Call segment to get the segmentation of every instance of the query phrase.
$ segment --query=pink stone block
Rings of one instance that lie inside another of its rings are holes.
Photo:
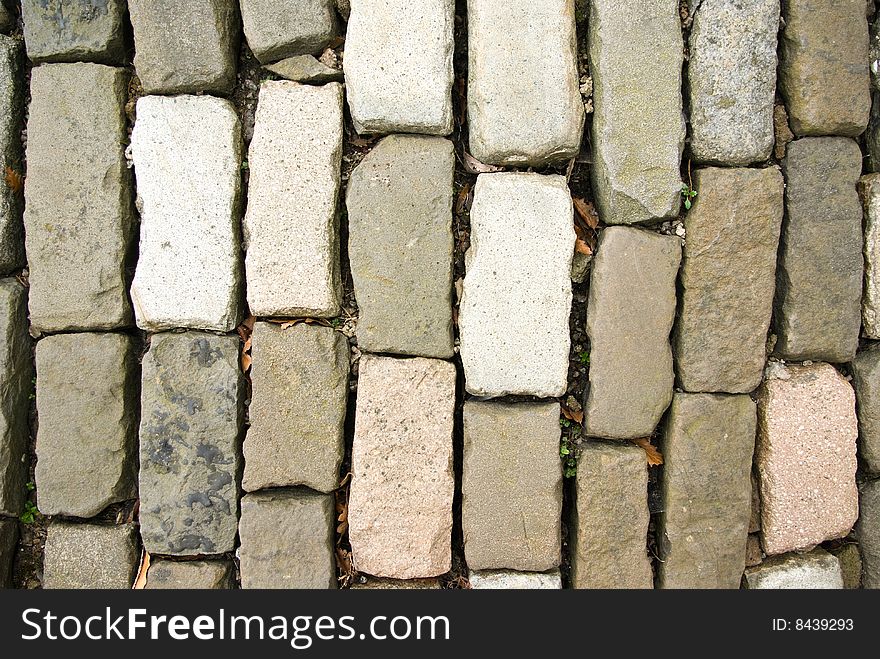
[[[769,556],[810,548],[824,541],[847,535],[858,517],[858,494],[855,480],[857,427],[854,392],[850,384],[829,364],[820,363],[807,366],[790,366],[777,372],[778,378],[767,380],[760,389],[758,400],[759,418],[756,460],[760,482],[761,504],[761,536],[764,550]]]

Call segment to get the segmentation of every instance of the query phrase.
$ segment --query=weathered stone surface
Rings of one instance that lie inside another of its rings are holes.
[[[148,571],[145,589],[197,589],[201,590],[220,589],[234,588],[233,567],[232,562],[224,561],[195,561],[179,562],[163,559],[159,559],[152,562]]]
[[[350,588],[354,590],[410,590],[439,589],[443,587],[438,579],[434,578],[401,580],[397,579],[371,578],[362,577],[363,583],[359,582],[353,583]]]
[[[561,576],[559,570],[553,570],[545,573],[533,572],[493,571],[473,572],[469,575],[470,589],[562,589]]]
[[[831,5],[810,0],[786,0],[783,4],[784,25],[781,30],[779,85],[787,106],[793,131],[798,135],[838,135],[857,136],[867,127],[871,102],[870,98],[868,30],[864,0],[840,0]]]
[[[311,589],[336,588],[336,572],[333,554],[334,542],[334,511],[333,496],[294,490],[249,494],[242,499],[242,515],[239,530],[241,540],[240,565],[242,588]]]
[[[861,170],[862,157],[856,141],[844,138],[806,138],[789,144],[783,166],[786,178],[786,215],[782,229],[775,306],[776,353],[785,359],[848,362],[855,356],[861,322],[861,308],[863,265],[862,211],[856,187]]]
[[[553,397],[562,395],[566,390],[570,340],[568,323],[572,298],[570,272],[575,239],[571,197],[564,177],[524,173],[481,174],[477,180],[471,212],[471,245],[466,255],[466,271],[460,308],[459,325],[466,390],[474,395],[491,397],[513,394]]]
[[[650,436],[672,399],[674,379],[672,353],[669,340],[676,308],[675,284],[681,256],[681,242],[676,236],[663,236],[628,227],[612,227],[602,231],[592,269],[586,321],[590,345],[589,387],[585,407],[585,431],[592,436],[623,439]]]
[[[487,163],[520,165],[539,165],[573,158],[579,151],[584,122],[584,105],[579,89],[574,9],[574,0],[547,0],[537,3],[527,0],[510,0],[500,3],[495,0],[468,0],[468,121],[470,151],[479,160]]]
[[[265,63],[276,61],[294,55],[317,53],[328,44],[336,32],[335,0],[257,0],[240,0],[241,15],[244,33],[249,46],[260,62]]]
[[[880,339],[880,174],[869,174],[860,179],[859,190],[864,212],[864,245],[865,273],[862,303],[862,318],[864,335],[873,339]]]
[[[0,32],[8,32],[13,28],[14,18],[12,11],[5,6],[4,0],[0,0]]]
[[[387,137],[378,143],[351,174],[346,199],[349,223],[349,256],[359,310],[357,332],[359,348],[367,351],[447,358],[453,357],[452,289],[452,219],[454,152],[452,143],[444,138],[396,135]]]
[[[261,86],[253,138],[250,145],[248,158],[250,173],[247,210],[244,222],[244,236],[246,249],[247,293],[251,313],[258,316],[336,316],[339,311],[341,295],[337,206],[342,148],[342,85],[333,83],[320,87],[304,86],[288,81],[267,81]]]
[[[690,35],[690,56],[688,66],[688,78],[690,98],[691,152],[695,160],[730,165],[746,165],[769,158],[774,144],[773,119],[777,61],[777,33],[779,28],[780,0],[762,0],[747,2],[740,0],[703,0],[695,14]]]
[[[264,68],[279,76],[288,80],[304,83],[315,84],[323,84],[329,82],[343,82],[344,77],[342,69],[331,68],[320,61],[312,55],[299,55],[284,59],[273,64],[266,65]]]
[[[608,224],[627,224],[678,215],[680,205],[681,181],[679,171],[685,135],[685,125],[682,113],[681,78],[683,48],[677,0],[593,0],[590,4],[589,33],[588,37],[590,65],[593,81],[593,183],[600,217]]]
[[[138,396],[137,359],[131,337],[126,335],[78,333],[49,336],[39,341],[36,348],[37,385],[36,400],[39,417],[36,445],[37,463],[35,475],[38,508],[45,515],[63,515],[85,518],[95,516],[112,503],[136,498],[136,473]]]
[[[349,19],[351,10],[351,4],[350,0],[336,0],[337,9],[342,17],[347,20]]]
[[[682,304],[673,339],[679,384],[686,391],[745,393],[758,387],[766,359],[766,341],[772,313],[778,241],[783,214],[784,179],[778,169],[737,169],[707,168],[694,172],[694,186],[700,193],[685,220],[687,240],[684,247],[681,277]]]
[[[759,534],[751,533],[748,537],[746,545],[745,560],[745,567],[753,567],[761,564],[764,556],[761,547]]]
[[[241,313],[241,254],[238,211],[239,207],[241,144],[239,120],[230,102],[208,96],[187,96],[171,97],[148,96],[139,98],[131,148],[137,180],[138,206],[141,213],[140,251],[131,293],[138,326],[151,331],[183,327],[227,332],[237,326]]]
[[[28,331],[27,304],[27,290],[14,278],[0,280],[0,514],[16,517],[20,514],[26,493],[27,463],[23,458],[28,451],[29,435],[29,400],[33,387],[33,367],[31,359],[31,341]]]
[[[330,492],[339,486],[339,471],[344,452],[344,424],[348,391],[349,349],[345,336],[331,328],[301,324],[285,330],[281,325],[257,322],[252,337],[252,391],[249,411],[250,427],[244,443],[245,466],[242,486],[246,492],[271,487],[303,485],[322,492]]]
[[[135,43],[134,66],[146,93],[176,94],[202,92],[228,93],[235,83],[239,36],[238,3],[233,0],[189,0],[182,2],[171,0],[129,0],[128,4]]]
[[[810,548],[826,540],[848,535],[858,515],[858,499],[855,480],[857,423],[855,411],[855,398],[851,385],[828,363],[807,366],[792,366],[787,369],[788,379],[769,379],[760,387],[758,399],[758,435],[756,461],[760,482],[762,514],[762,541],[765,552],[771,555]]]
[[[560,408],[557,402],[507,404],[469,400],[464,405],[464,448],[462,486],[462,522],[466,562],[472,570],[501,569],[541,571],[559,566],[561,559],[562,467],[559,457],[560,426],[559,422]]]
[[[10,169],[15,172],[23,173],[21,159],[22,153],[21,132],[23,120],[23,98],[24,88],[23,48],[20,40],[0,35],[0,171],[5,173]],[[25,264],[22,221],[22,197],[20,191],[16,191],[7,185],[0,185],[0,274],[10,273]]]
[[[123,153],[126,136],[124,105],[127,94],[127,72],[97,64],[60,64],[36,67],[31,74],[31,101],[29,113],[24,216],[30,287],[30,319],[34,331],[87,330],[113,329],[131,323],[131,311],[127,295],[127,261],[134,233],[130,178]]]
[[[352,455],[353,478],[351,485],[348,519],[354,566],[358,571],[375,576],[403,579],[438,576],[450,570],[451,564],[452,507],[454,487],[452,438],[456,372],[453,363],[414,357],[406,360],[365,354],[360,358],[356,421]]]
[[[840,564],[843,581],[843,587],[846,589],[859,589],[861,585],[862,563],[857,543],[848,542],[837,548],[829,550],[831,554],[836,557]]]
[[[17,520],[0,518],[0,589],[5,589],[12,588],[13,580],[12,570],[15,556],[18,548],[18,524]]]
[[[663,445],[664,464],[661,487],[661,511],[657,536],[661,559],[658,564],[658,585],[662,588],[739,588],[745,562],[751,503],[751,470],[756,428],[756,405],[747,394],[734,396],[676,393],[667,420]]]
[[[761,506],[760,497],[760,492],[757,478],[752,470],[751,479],[751,509],[749,525],[749,533],[752,534],[757,533],[760,529],[760,510]]]
[[[239,340],[237,336],[219,336],[198,332],[156,334],[152,336],[150,348],[143,361],[140,434],[140,474],[139,478],[141,535],[148,552],[177,555],[217,554],[234,549],[238,514],[239,441],[243,423],[243,375],[239,367]]]
[[[842,589],[844,585],[839,562],[837,558],[821,549],[805,554],[790,554],[769,559],[757,567],[746,569],[744,576],[744,586],[749,589]]]
[[[45,546],[43,587],[47,589],[130,589],[133,583],[140,555],[136,525],[102,526],[91,524],[76,524],[57,521],[49,526]]]
[[[646,547],[649,518],[647,495],[648,474],[644,451],[635,445],[624,443],[589,442],[583,448],[579,459],[575,487],[575,502],[571,531],[571,584],[575,589],[653,588],[652,570]]]
[[[851,365],[853,378],[852,383],[856,393],[859,431],[859,455],[864,462],[867,471],[875,473],[880,472],[880,344],[872,344],[857,354]]]
[[[353,0],[346,33],[345,76],[347,97],[353,122],[358,133],[382,133],[397,132],[448,135],[454,126],[451,91],[454,76],[452,59],[455,0],[423,0],[415,12],[410,0]]]
[[[35,63],[50,62],[74,62],[81,61],[111,64],[121,64],[125,58],[125,24],[126,0],[22,0],[21,5],[25,40],[29,59]]]
[[[862,484],[859,500],[860,508],[860,514],[856,532],[858,538],[862,564],[862,586],[867,589],[880,589],[880,481],[875,480]]]

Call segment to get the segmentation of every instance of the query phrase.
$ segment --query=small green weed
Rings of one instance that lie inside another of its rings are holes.
[[[41,515],[35,503],[29,500],[25,502],[24,511],[20,516],[21,521],[26,524],[32,524]]]

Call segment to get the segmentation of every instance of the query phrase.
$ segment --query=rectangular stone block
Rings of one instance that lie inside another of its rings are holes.
[[[336,34],[336,9],[335,0],[240,0],[241,15],[244,33],[250,49],[262,64],[274,62],[295,55],[320,53]]]
[[[647,494],[648,480],[647,463],[644,450],[628,443],[589,442],[583,447],[579,458],[575,486],[575,501],[571,523],[571,586],[577,589],[653,589],[653,579],[651,562],[647,554],[647,537],[649,518]]]
[[[880,589],[880,481],[875,480],[862,483],[859,500],[860,508],[859,520],[856,528],[862,565],[862,587],[868,589]]]
[[[94,517],[110,504],[136,498],[138,390],[137,360],[132,339],[128,335],[76,333],[49,336],[39,341],[36,348],[37,383],[36,400],[39,417],[36,445],[37,463],[35,475],[38,508],[45,515],[63,515],[84,518]]]
[[[322,492],[330,492],[340,485],[340,467],[344,453],[344,425],[348,392],[349,350],[345,336],[331,328],[301,324],[285,330],[281,325],[257,322],[252,337],[251,403],[249,409],[250,426],[244,444],[245,465],[242,488],[248,492],[270,487],[304,485]]]
[[[467,391],[477,396],[492,397],[515,394],[549,397],[560,396],[566,391],[570,344],[569,325],[572,298],[570,272],[575,239],[572,202],[565,178],[561,176],[526,173],[481,174],[477,179],[471,211],[471,245],[466,255],[466,269],[459,318],[461,353]]]
[[[880,472],[880,344],[870,344],[856,355],[851,365],[853,379],[852,383],[855,390],[859,431],[858,452],[867,471],[875,473]]]
[[[23,176],[21,134],[23,125],[24,91],[23,47],[20,41],[14,38],[0,35],[0,171],[5,179],[9,170]],[[9,273],[25,265],[22,219],[21,215],[23,208],[21,190],[16,190],[4,183],[0,188],[0,274]]]
[[[410,590],[441,589],[442,587],[440,580],[436,578],[400,580],[399,579],[367,578],[361,575],[360,580],[351,584],[350,589],[355,590]]]
[[[337,586],[334,556],[334,509],[332,496],[294,490],[283,491],[249,494],[242,499],[242,515],[239,530],[241,540],[240,563],[242,588],[307,589],[331,589]]]
[[[674,379],[672,352],[669,340],[676,309],[676,281],[681,255],[681,242],[676,236],[665,236],[627,227],[612,227],[602,231],[592,269],[586,323],[590,344],[589,385],[585,407],[585,431],[592,436],[619,439],[649,437],[672,399]]]
[[[750,589],[844,589],[843,579],[839,562],[836,557],[821,549],[805,554],[790,554],[769,559],[759,566],[747,569],[744,575],[744,587]]]
[[[15,557],[18,549],[18,521],[14,519],[6,519],[0,518],[0,589],[11,589],[13,586],[13,575],[12,571]]]
[[[868,123],[870,109],[869,40],[865,0],[841,0],[831,3],[808,0],[784,0],[782,11],[784,22],[781,30],[779,86],[786,103],[792,129],[796,135],[843,135],[855,137],[864,131]]]
[[[765,381],[758,393],[758,439],[755,459],[760,482],[761,506],[761,534],[764,551],[769,555],[808,549],[824,541],[847,536],[858,516],[858,500],[855,477],[857,424],[853,388],[831,365],[819,363],[808,366],[792,366],[777,372],[776,377]]]
[[[180,94],[202,92],[228,93],[235,83],[239,40],[239,10],[237,0],[188,0],[184,3],[173,0],[127,0],[135,43],[134,66],[146,94]]]
[[[30,287],[30,318],[34,332],[113,329],[131,324],[131,310],[127,294],[128,282],[127,269],[134,233],[130,176],[125,159],[126,124],[124,106],[127,96],[128,76],[124,70],[96,64],[56,64],[37,67],[31,72],[31,104],[29,109],[24,219]]]
[[[359,311],[357,328],[358,344],[362,350],[450,359],[454,355],[452,311],[453,269],[452,203],[455,156],[452,143],[444,138],[394,135],[380,141],[351,174],[346,199],[349,227],[349,257]]]
[[[439,576],[451,569],[452,508],[454,488],[452,440],[456,373],[453,363],[422,358],[400,359],[363,354],[360,361],[356,420],[352,454],[352,477],[348,516],[353,565],[360,572],[380,577],[403,579]]]
[[[560,408],[557,402],[507,404],[470,400],[463,405],[464,447],[462,486],[462,521],[465,557],[471,570],[504,569],[539,572],[558,567],[561,561],[562,467],[559,456],[560,430]]]
[[[661,559],[658,565],[658,587],[665,588],[739,589],[745,564],[751,505],[751,470],[757,420],[755,404],[747,394],[734,396],[676,393],[667,420],[662,449],[664,463],[661,486],[661,510],[657,536]]]
[[[860,331],[863,270],[862,210],[856,188],[862,166],[862,155],[856,142],[850,138],[804,138],[789,144],[783,166],[786,179],[786,215],[783,223],[777,275],[775,310],[776,354],[788,360],[811,360],[847,363],[855,356]]]
[[[585,116],[579,86],[574,0],[545,0],[537,3],[530,0],[467,0],[468,50],[468,122],[470,151],[477,159],[487,163],[517,165],[541,165],[573,158],[579,151]]]
[[[180,556],[223,553],[234,550],[237,530],[240,462],[239,451],[243,419],[244,378],[239,365],[239,337],[219,336],[198,332],[156,334],[152,336],[150,349],[143,359],[140,434],[140,472],[139,479],[141,535],[147,552]]]
[[[346,33],[345,70],[346,93],[354,126],[359,133],[419,133],[433,135],[448,135],[453,129],[453,113],[451,93],[453,78],[453,39],[455,0],[421,0],[416,11],[408,0],[352,0]]]
[[[30,398],[33,387],[32,343],[28,331],[27,304],[27,290],[16,278],[0,279],[0,514],[16,517],[21,513],[27,491],[25,487],[28,465],[24,457],[28,450],[30,430],[29,426]]]
[[[772,313],[778,243],[783,213],[784,180],[777,168],[737,169],[707,168],[694,172],[693,181],[699,195],[685,220],[687,239],[684,247],[681,277],[682,303],[673,341],[679,384],[685,391],[747,393],[759,386],[766,359],[766,341]]]
[[[342,148],[343,98],[342,85],[335,83],[319,86],[307,86],[288,81],[266,81],[261,86],[253,136],[248,154],[249,172],[248,205],[244,221],[248,300],[251,313],[257,316],[336,316],[340,310],[341,291],[337,204],[339,190]]]
[[[473,572],[469,575],[470,589],[526,589],[530,590],[543,589],[562,589],[561,575],[558,569],[546,573],[534,572],[492,571]]]
[[[862,576],[862,563],[857,544],[850,542],[829,550],[832,555],[839,561],[845,590],[846,589],[860,589]]]
[[[688,85],[690,100],[691,152],[695,161],[734,165],[745,165],[769,159],[774,143],[773,118],[777,62],[777,33],[779,29],[780,0],[760,0],[749,2],[737,0],[703,0],[696,11],[691,28],[688,69]]]
[[[140,553],[136,524],[105,526],[93,524],[79,524],[57,521],[48,526],[45,548],[42,586],[46,589],[131,589],[139,564]]]
[[[152,562],[148,571],[145,589],[195,589],[200,590],[229,589],[234,587],[233,563],[226,561],[196,561],[178,562],[165,559],[159,559]]]
[[[593,186],[600,215],[605,224],[629,224],[678,215],[682,183],[679,171],[685,135],[681,95],[683,48],[678,0],[591,0],[588,41],[590,68],[593,79]]]
[[[863,334],[870,339],[880,339],[880,174],[868,174],[860,179],[858,188],[863,207],[864,246],[863,251],[865,262],[864,288],[862,300],[862,320]]]
[[[139,99],[131,147],[138,187],[138,206],[141,213],[140,252],[131,292],[138,326],[149,331],[177,328],[193,328],[228,332],[238,325],[241,314],[241,251],[239,221],[241,142],[239,120],[230,101],[207,96],[187,96],[169,97],[147,96]]]
[[[21,7],[28,56],[34,63],[51,62],[73,62],[82,61],[109,64],[122,64],[125,58],[126,0],[22,0]]]

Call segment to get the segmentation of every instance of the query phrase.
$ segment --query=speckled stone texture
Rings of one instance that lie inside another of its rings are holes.
[[[685,391],[743,393],[753,391],[760,382],[766,359],[766,342],[773,304],[778,239],[783,215],[783,177],[777,168],[757,169],[705,168],[693,173],[694,186],[700,193],[685,220],[686,236],[680,280],[682,300],[673,338],[679,384]]]
[[[584,107],[579,88],[574,8],[574,0],[506,0],[467,0],[468,51],[468,113],[469,147],[474,157],[485,163],[523,166],[570,160],[578,153],[584,125]]]
[[[751,504],[751,467],[755,441],[756,405],[748,395],[689,394],[676,392],[671,406],[661,447],[664,458],[661,485],[661,507],[657,534],[660,557],[658,564],[658,586],[663,588],[739,589],[745,559]]]
[[[880,344],[871,344],[857,354],[851,365],[853,378],[852,383],[856,393],[859,428],[859,454],[867,471],[873,473],[880,473]]]
[[[781,234],[775,303],[774,329],[778,337],[774,352],[785,359],[842,362],[849,362],[855,355],[860,331],[863,266],[862,210],[856,187],[862,168],[862,154],[855,140],[838,137],[803,138],[789,144],[783,166],[786,182],[786,213]]]
[[[467,392],[482,397],[496,397],[511,394],[529,395],[543,398],[561,396],[566,391],[570,346],[569,323],[572,295],[570,274],[575,239],[572,201],[565,177],[527,173],[493,173],[480,175],[477,180],[471,212],[471,245],[465,256],[466,267],[459,319],[461,354]]]
[[[672,399],[674,382],[673,357],[669,339],[676,310],[676,281],[681,255],[681,240],[674,236],[665,236],[629,227],[611,227],[602,231],[592,269],[586,324],[590,345],[589,387],[584,408],[586,434],[593,436],[617,439],[649,437]]]
[[[48,526],[45,548],[43,569],[44,573],[42,584],[44,589],[130,589],[134,581],[140,555],[136,525],[102,526],[91,524],[79,524],[57,521]]]
[[[233,568],[232,562],[226,561],[173,561],[165,559],[157,559],[152,562],[148,571],[145,589],[196,589],[200,590],[221,589],[228,589],[234,587]]]
[[[239,0],[244,33],[250,48],[261,63],[273,62],[289,56],[319,52],[330,42],[336,31],[335,0]]]
[[[244,378],[239,365],[239,336],[219,336],[198,332],[154,334],[143,362],[141,401],[139,486],[141,535],[148,552],[181,556],[224,553],[234,549],[237,530],[240,462],[240,436],[243,424]]]
[[[761,525],[762,542],[765,552],[770,555],[811,548],[826,540],[842,537],[849,533],[858,515],[858,494],[855,481],[857,424],[854,393],[850,384],[829,364],[814,364],[809,366],[790,366],[781,374],[788,379],[770,378],[760,388],[758,398],[758,435],[756,463],[760,481],[762,518]]]
[[[411,590],[440,589],[442,586],[438,578],[400,580],[398,579],[373,578],[361,577],[364,582],[357,581],[351,585],[350,589],[357,590]]]
[[[779,25],[780,0],[702,0],[695,15],[690,34],[690,57],[688,63],[688,86],[690,97],[691,153],[696,161],[729,165],[746,165],[769,158],[774,142],[773,117],[777,60],[776,50]]]
[[[372,149],[351,174],[346,197],[349,231],[349,257],[359,312],[357,335],[359,348],[366,351],[450,359],[454,355],[452,309],[453,279],[453,251],[452,214],[455,156],[452,141],[437,137],[395,135],[384,138]]]
[[[535,572],[492,571],[470,572],[469,579],[471,589],[526,589],[530,590],[541,589],[562,589],[561,575],[558,569],[545,573]]]
[[[865,0],[837,0],[831,3],[808,0],[785,0],[782,4],[783,27],[780,36],[780,53],[779,86],[789,112],[792,130],[798,135],[843,135],[855,137],[864,131],[868,123],[871,102],[869,88],[869,40]]]
[[[239,529],[241,544],[239,551],[242,589],[336,589],[336,572],[334,556],[334,513],[333,496],[296,489],[292,490],[274,490],[246,495],[241,502],[242,514]]]
[[[769,559],[759,566],[747,569],[744,575],[745,587],[751,589],[844,589],[843,577],[838,559],[821,548],[806,554],[790,554]]]
[[[450,570],[451,562],[452,507],[454,488],[452,439],[456,372],[454,365],[445,361],[414,358],[405,360],[364,354],[360,359],[356,418],[352,454],[353,477],[350,491],[348,521],[355,570],[376,576],[403,579],[438,576]]]
[[[868,174],[859,180],[859,191],[864,213],[864,245],[865,273],[862,303],[862,312],[863,334],[870,339],[880,339],[880,174]]]
[[[465,403],[463,415],[464,433],[464,449],[462,483],[462,521],[465,557],[471,570],[502,569],[542,571],[559,566],[561,559],[562,467],[559,457],[560,427],[559,422],[560,408],[557,402],[508,404],[470,400]]]
[[[286,329],[277,324],[257,322],[252,337],[251,403],[249,409],[250,426],[243,445],[245,465],[242,486],[248,492],[270,487],[304,485],[321,492],[329,492],[339,487],[339,471],[344,452],[344,424],[348,391],[349,349],[345,336],[331,328],[301,324]]]
[[[867,589],[880,589],[880,481],[875,480],[863,483],[860,489],[860,516],[856,530],[862,562],[862,586]]]
[[[653,589],[653,573],[646,547],[650,515],[647,502],[648,471],[645,453],[641,448],[626,442],[590,442],[582,447],[575,484],[575,502],[569,540],[571,544],[571,586],[577,589]]]
[[[415,11],[411,0],[351,0],[351,12],[347,24],[344,72],[347,98],[353,123],[358,133],[417,133],[433,135],[448,135],[453,128],[452,87],[454,74],[452,61],[455,0],[422,0]]]
[[[25,40],[29,59],[34,63],[53,62],[96,62],[108,64],[121,64],[125,58],[126,0],[22,0],[21,5]]]

